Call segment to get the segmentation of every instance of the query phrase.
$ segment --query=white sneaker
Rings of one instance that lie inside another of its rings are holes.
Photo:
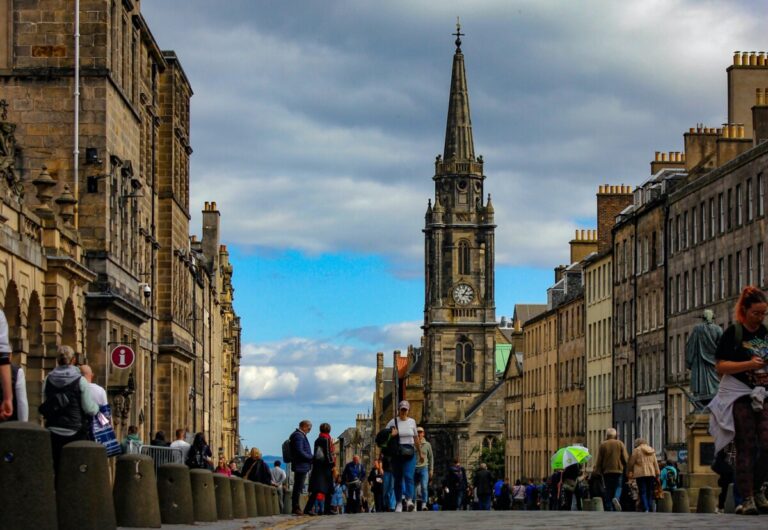
[[[426,503],[423,503],[422,506],[421,511],[428,511],[428,508]]]
[[[402,502],[398,502],[395,509],[395,512],[399,513],[403,511]]]
[[[415,510],[415,504],[410,499],[406,499],[405,502],[406,507],[406,511],[411,512]]]
[[[612,498],[612,503],[615,510],[615,511],[620,512],[622,511],[621,504],[618,498],[613,497],[615,498]]]

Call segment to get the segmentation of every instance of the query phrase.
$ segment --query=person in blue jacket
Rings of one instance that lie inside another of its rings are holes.
[[[352,462],[347,463],[342,474],[342,479],[347,488],[347,506],[346,513],[359,513],[361,505],[361,492],[362,482],[366,480],[366,472],[365,467],[361,464],[359,455],[354,455]]]
[[[291,460],[294,476],[294,482],[292,494],[292,514],[300,516],[305,515],[299,505],[300,497],[303,490],[306,478],[311,469],[313,455],[310,444],[307,437],[312,428],[312,423],[308,420],[304,420],[300,422],[299,427],[290,435]]]

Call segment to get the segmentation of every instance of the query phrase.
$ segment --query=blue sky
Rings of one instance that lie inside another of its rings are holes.
[[[493,196],[497,225],[497,316],[511,315],[515,303],[543,302],[554,267],[568,260],[568,243],[576,228],[594,228],[595,196],[599,184],[638,184],[647,178],[654,151],[682,151],[682,133],[697,123],[718,127],[725,119],[725,72],[734,50],[758,50],[764,42],[765,3],[754,1],[634,0],[628,1],[388,0],[230,0],[214,3],[209,0],[161,0],[142,3],[142,9],[161,48],[175,50],[193,86],[191,188],[192,211],[200,211],[204,201],[216,201],[222,213],[223,242],[228,244],[235,267],[235,306],[242,317],[241,432],[246,444],[273,454],[301,418],[330,422],[336,435],[352,424],[356,413],[370,409],[376,351],[391,352],[419,341],[423,304],[423,225],[427,199],[433,196],[433,157],[442,151],[456,16],[461,15],[476,153],[485,156],[486,188]],[[200,215],[193,214],[192,231],[199,231]]]

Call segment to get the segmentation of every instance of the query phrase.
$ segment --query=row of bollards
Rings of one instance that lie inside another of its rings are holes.
[[[158,467],[156,478],[154,462],[149,456],[132,454],[117,457],[114,486],[110,485],[108,462],[105,448],[98,443],[86,441],[73,442],[64,447],[54,489],[50,433],[33,423],[7,422],[0,425],[0,490],[4,495],[3,508],[0,512],[0,528],[50,528],[87,530],[114,529],[118,527],[159,527],[163,524],[188,524],[280,514],[279,492],[276,488],[235,477],[229,477],[198,469],[190,470],[182,464],[165,464]]]

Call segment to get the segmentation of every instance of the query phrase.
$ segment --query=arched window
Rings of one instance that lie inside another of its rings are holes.
[[[460,241],[458,248],[458,262],[459,274],[464,275],[470,274],[470,249],[468,241]]]
[[[474,382],[474,354],[472,344],[465,338],[456,344],[456,382]]]

